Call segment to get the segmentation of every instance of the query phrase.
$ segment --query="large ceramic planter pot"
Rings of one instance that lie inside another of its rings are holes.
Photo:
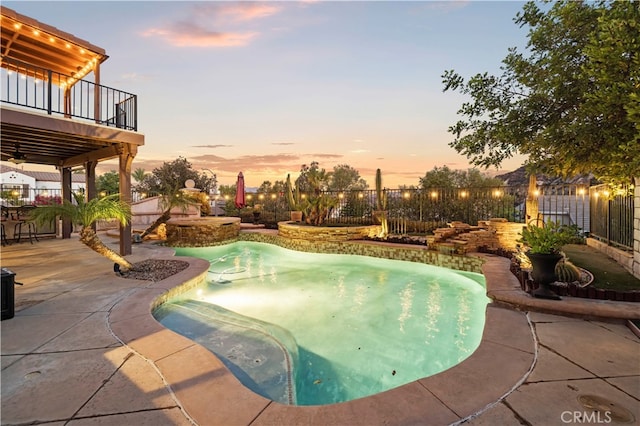
[[[562,254],[552,254],[526,253],[527,256],[531,262],[532,266],[531,276],[534,282],[540,286],[533,293],[534,297],[547,299],[560,300],[560,297],[549,288],[550,284],[556,281],[557,277],[555,271],[555,267],[558,262],[562,258]]]
[[[291,211],[290,213],[291,221],[297,222],[301,222],[302,221],[303,213],[302,211]]]

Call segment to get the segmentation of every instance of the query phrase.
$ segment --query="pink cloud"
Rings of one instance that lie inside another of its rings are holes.
[[[146,37],[157,37],[163,39],[170,45],[181,47],[230,47],[245,46],[260,34],[256,31],[240,29],[228,30],[221,30],[226,26],[247,22],[267,17],[278,12],[280,8],[271,4],[259,3],[214,3],[208,4],[204,3],[191,8],[188,16],[184,20],[171,22],[163,26],[148,29],[141,34]]]
[[[279,8],[271,4],[259,3],[240,3],[236,4],[226,4],[217,9],[221,16],[226,16],[237,21],[246,21],[268,17],[278,12]]]
[[[231,47],[247,45],[258,34],[254,32],[239,33],[210,31],[192,24],[182,23],[171,29],[152,28],[144,32],[142,36],[163,38],[166,42],[174,46],[183,47]]]

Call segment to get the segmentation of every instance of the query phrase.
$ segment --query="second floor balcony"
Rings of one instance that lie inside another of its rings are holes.
[[[0,72],[0,99],[2,103],[40,111],[48,114],[89,121],[102,125],[111,126],[132,131],[137,131],[137,95],[128,92],[97,84],[91,81],[28,64],[8,57],[1,56],[2,68]]]

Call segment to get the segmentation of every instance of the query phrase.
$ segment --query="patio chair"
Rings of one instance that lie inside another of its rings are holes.
[[[1,244],[2,246],[9,245],[9,243],[6,236],[5,227],[4,223],[1,223],[0,225],[0,229],[1,235],[0,233],[1,240]]]
[[[17,208],[17,217],[18,223],[15,224],[14,229],[14,239],[19,243],[21,239],[23,232],[28,235],[30,243],[33,244],[33,239],[39,242],[37,235],[37,230],[36,223],[30,219],[30,213],[33,209],[38,208],[34,205],[25,205]]]

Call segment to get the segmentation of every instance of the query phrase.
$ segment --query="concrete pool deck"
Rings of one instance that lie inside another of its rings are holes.
[[[152,301],[171,288],[202,276],[208,265],[203,261],[190,258],[191,268],[157,283],[119,278],[112,271],[112,263],[73,239],[13,244],[2,248],[2,265],[16,273],[16,303],[15,317],[1,322],[1,425],[39,424],[164,425],[379,425],[444,425],[448,424],[495,425],[590,423],[624,424],[625,417],[633,416],[632,425],[640,420],[640,340],[621,318],[640,318],[640,305],[621,302],[598,301],[565,297],[562,301],[535,300],[516,288],[502,259],[490,256],[484,270],[490,296],[499,301],[488,306],[485,331],[480,347],[465,361],[443,373],[370,397],[328,406],[294,407],[271,402],[244,388],[208,350],[160,326],[149,313]],[[133,246],[132,263],[149,258],[172,258],[173,250],[144,242]],[[603,398],[612,403],[611,412],[604,408],[595,414],[580,403],[581,399]],[[104,235],[104,241],[117,248],[117,240]]]

